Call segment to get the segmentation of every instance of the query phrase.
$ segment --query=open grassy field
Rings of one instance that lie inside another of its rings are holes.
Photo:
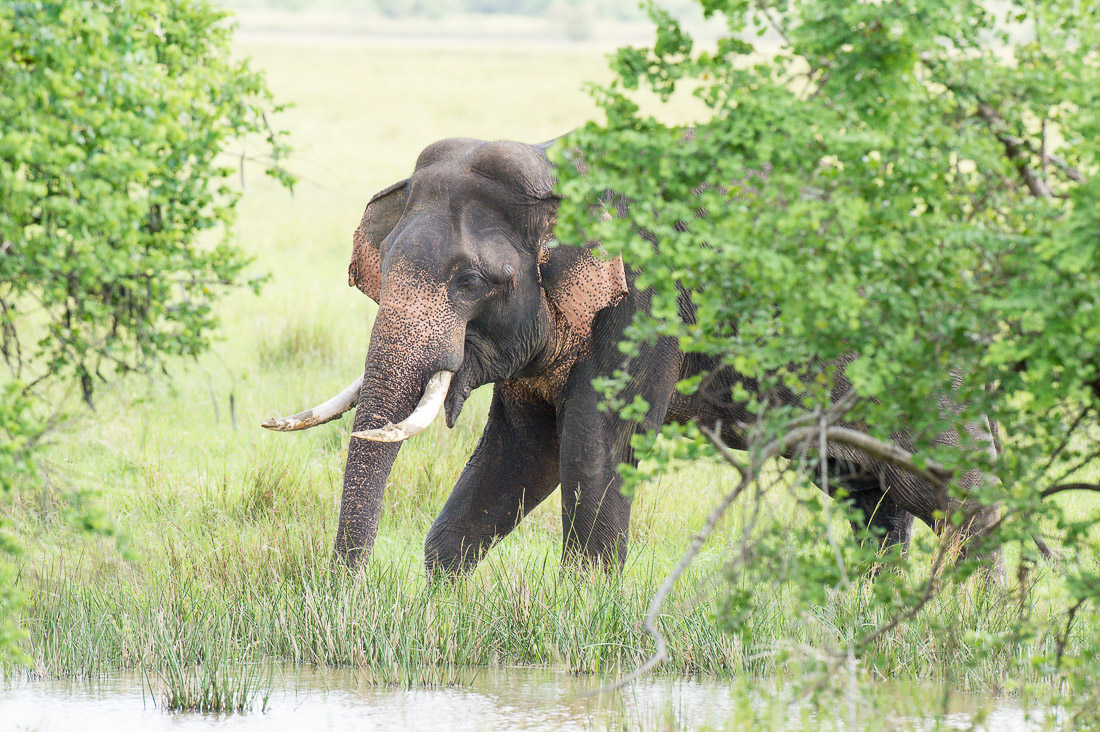
[[[608,76],[602,56],[596,51],[498,44],[486,50],[403,48],[353,41],[303,43],[243,34],[237,51],[265,70],[277,98],[296,105],[272,122],[291,131],[295,152],[289,167],[302,178],[293,196],[264,177],[260,166],[246,163],[235,238],[272,277],[260,296],[236,292],[221,307],[222,330],[210,353],[193,363],[168,363],[170,378],[133,379],[102,392],[96,409],[57,432],[46,453],[43,487],[20,495],[9,521],[26,549],[17,567],[27,606],[28,653],[37,674],[85,676],[140,666],[154,674],[215,660],[230,664],[259,660],[361,666],[379,683],[448,683],[470,666],[540,664],[588,674],[627,670],[650,654],[653,645],[638,628],[651,594],[734,477],[719,465],[691,464],[644,488],[634,504],[629,561],[623,578],[560,573],[560,503],[556,496],[539,507],[466,582],[429,589],[422,573],[422,540],[477,440],[488,404],[486,389],[475,395],[452,431],[439,422],[403,448],[389,484],[380,532],[368,569],[349,579],[328,574],[350,418],[302,433],[278,434],[260,429],[260,421],[314,404],[345,386],[362,368],[374,305],[345,282],[351,234],[370,194],[407,175],[421,147],[449,135],[537,142],[560,135],[595,114],[581,84]],[[717,572],[745,519],[735,508],[666,607],[665,625],[674,649],[666,671],[739,677],[797,674],[797,666],[768,647],[842,646],[853,628],[882,618],[861,586],[832,598],[810,625],[784,613],[779,595],[755,619],[752,646],[725,632],[714,602],[724,590]],[[1013,607],[998,588],[974,586],[950,594],[928,607],[927,618],[952,618],[954,638],[923,631],[921,621],[886,636],[859,676],[948,680],[953,689],[1000,689],[1021,660],[1014,649],[975,665],[969,639],[1012,623]],[[68,524],[62,486],[82,488],[105,513],[116,534],[89,538]],[[780,494],[766,520],[798,522],[802,508]],[[911,571],[926,572],[931,535],[918,529]],[[661,116],[687,121],[696,108],[685,98]],[[1049,648],[1052,638],[1037,638],[1024,650]]]

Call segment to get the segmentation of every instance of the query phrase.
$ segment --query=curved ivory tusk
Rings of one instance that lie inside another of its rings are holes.
[[[441,410],[452,379],[453,373],[449,371],[438,371],[431,376],[424,390],[423,396],[410,416],[398,424],[388,423],[380,428],[354,432],[350,435],[354,438],[383,442],[397,442],[405,440],[428,427]]]
[[[293,431],[307,429],[331,421],[356,406],[364,377],[360,375],[355,381],[334,397],[323,403],[310,409],[291,416],[270,419],[261,424],[265,428],[278,431]]]

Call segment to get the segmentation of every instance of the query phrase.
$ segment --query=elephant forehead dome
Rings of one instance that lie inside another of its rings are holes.
[[[418,158],[411,180],[415,188],[417,183],[427,184],[427,190],[434,194],[446,193],[463,195],[470,185],[480,189],[486,180],[500,185],[506,192],[503,199],[537,201],[553,198],[554,178],[552,174],[553,168],[534,146],[510,141],[487,142],[468,138],[452,138],[433,143],[424,149]]]
[[[528,196],[537,199],[544,199],[552,195],[554,182],[549,164],[532,146],[517,142],[500,141],[486,143],[470,152],[466,161],[470,170],[477,174],[516,188]]]
[[[470,138],[449,138],[432,143],[423,149],[416,162],[415,171],[442,161],[455,160],[461,159],[471,151],[485,144],[482,140]]]

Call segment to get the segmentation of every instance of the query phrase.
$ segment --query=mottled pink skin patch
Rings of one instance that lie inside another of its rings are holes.
[[[590,337],[592,321],[600,310],[616,305],[629,293],[621,255],[609,260],[596,259],[590,251],[586,250],[575,260],[564,276],[546,290],[549,301],[565,319],[571,329],[583,337]]]
[[[380,252],[378,248],[360,238],[357,231],[353,246],[353,254],[349,268],[349,286],[355,286],[377,303],[380,297],[381,278],[380,263]]]
[[[534,397],[552,403],[556,402],[575,364],[589,352],[592,344],[592,323],[597,313],[604,308],[616,306],[628,294],[629,290],[621,257],[605,260],[594,257],[591,251],[582,251],[568,267],[563,276],[557,277],[552,284],[548,278],[543,280],[542,308],[545,318],[551,323],[551,342],[546,359],[538,375],[519,379],[509,379],[507,389],[515,398],[525,400]],[[551,255],[545,247],[539,251],[539,266],[549,265]]]
[[[436,280],[415,268],[399,264],[390,267],[380,292],[380,305],[371,336],[372,341],[379,340],[400,351],[408,351],[407,358],[410,363],[420,363],[437,354],[461,354],[464,346],[465,324],[457,316],[445,283]]]

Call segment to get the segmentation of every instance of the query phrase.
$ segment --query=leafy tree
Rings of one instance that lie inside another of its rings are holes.
[[[996,478],[966,496],[973,502],[941,520],[955,526],[969,519],[966,506],[1001,504],[1001,519],[979,549],[1019,546],[1015,575],[1022,606],[1037,563],[1037,528],[1060,540],[1065,561],[1047,600],[1064,609],[1057,632],[1025,618],[990,645],[1056,636],[1062,640],[1033,662],[1093,701],[1072,706],[1095,716],[1095,670],[1067,661],[1066,640],[1100,597],[1096,515],[1069,517],[1053,495],[1100,489],[1095,478],[1100,430],[1100,9],[1096,4],[1051,0],[989,4],[970,0],[699,0],[706,16],[725,18],[729,33],[712,48],[699,50],[673,17],[651,6],[658,33],[652,48],[621,48],[613,58],[614,81],[592,88],[608,122],[587,124],[558,149],[563,197],[557,233],[567,242],[598,238],[611,253],[621,252],[653,295],[652,312],[637,317],[622,348],[628,356],[656,337],[675,337],[684,350],[716,356],[728,368],[760,383],[759,391],[732,388],[759,421],[748,429],[749,454],[730,454],[708,425],[688,426],[686,442],[639,439],[637,445],[657,468],[676,455],[710,450],[737,464],[743,479],[721,508],[768,489],[763,463],[783,450],[802,456],[803,476],[828,440],[845,440],[840,423],[868,424],[875,439],[865,450],[889,451],[893,435],[909,429],[917,449],[902,460],[913,471],[933,472],[959,496],[956,477],[978,467]],[[731,566],[732,589],[726,611],[732,629],[744,634],[757,595],[781,587],[792,596],[791,613],[809,615],[834,592],[846,591],[869,565],[898,559],[840,545],[831,534],[828,502],[805,490],[794,494],[817,517],[792,553],[790,527],[758,527]],[[962,581],[981,566],[972,560],[951,564],[946,539],[927,577],[885,571],[871,591],[893,611],[885,622],[865,613],[852,621],[873,630],[847,633],[827,668],[871,652],[887,631],[911,618],[944,587]],[[665,99],[687,87],[707,110],[691,130],[670,128],[640,113],[630,95],[645,86]],[[936,444],[936,435],[988,417],[1001,426],[1002,453],[968,439],[959,448]],[[601,217],[577,202],[598,200],[608,188],[630,200],[629,209]],[[681,287],[690,292],[696,318],[684,323],[676,306]],[[1078,659],[1095,653],[1096,631],[1079,630]],[[635,412],[617,399],[625,376],[605,384],[611,406]],[[848,397],[837,400],[838,362],[847,360]],[[758,396],[781,387],[794,392],[795,406]],[[936,407],[949,394],[959,414]],[[660,594],[647,626],[654,633]],[[645,474],[625,465],[631,479]]]
[[[18,2],[6,4],[0,16],[0,123],[0,187],[5,205],[0,213],[0,284],[4,355],[18,377],[76,379],[90,403],[96,381],[110,372],[147,370],[165,355],[195,355],[207,345],[216,295],[239,280],[248,258],[226,243],[203,247],[198,235],[228,222],[236,198],[225,183],[233,162],[222,154],[228,142],[255,131],[266,134],[276,161],[285,149],[266,124],[263,110],[270,100],[261,76],[230,56],[225,14],[206,3],[187,0],[142,0],[124,3],[89,0],[85,2]],[[18,319],[25,308],[42,320],[42,331],[31,328],[31,315]],[[290,182],[282,170],[273,166],[268,172]]]
[[[213,305],[226,289],[240,285],[249,259],[223,239],[238,195],[226,183],[238,159],[225,156],[228,143],[253,134],[263,135],[270,155],[267,171],[289,187],[293,178],[277,165],[288,148],[268,124],[264,112],[275,108],[261,75],[231,56],[228,16],[204,0],[14,0],[0,5],[0,350],[8,367],[0,407],[0,487],[10,491],[16,475],[32,473],[32,450],[50,416],[41,399],[56,384],[76,383],[90,406],[96,385],[116,375],[157,368],[168,355],[194,356],[206,348],[216,321]],[[11,647],[10,636],[0,629],[0,654]]]

